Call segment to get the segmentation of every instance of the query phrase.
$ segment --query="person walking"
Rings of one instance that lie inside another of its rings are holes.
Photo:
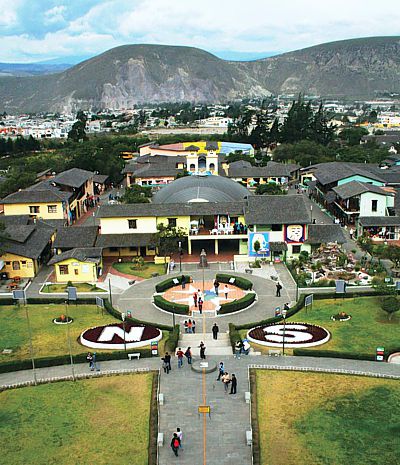
[[[354,229],[351,227],[349,231],[350,239],[353,240],[354,233]]]
[[[181,278],[181,283],[182,289],[185,289],[186,282],[186,278],[185,275],[182,275]]]
[[[231,382],[231,389],[230,394],[236,394],[237,392],[237,379],[235,375],[235,374],[232,373]]]
[[[165,357],[163,357],[161,358],[162,364],[162,368],[163,366],[164,373],[168,374],[169,372],[169,364],[165,361]]]
[[[219,328],[217,324],[218,323],[214,323],[213,328],[212,326],[213,339],[216,340],[218,339],[218,336]]]
[[[229,289],[227,284],[225,284],[224,289],[224,293],[226,301],[228,299],[228,295]]]
[[[238,340],[235,345],[235,355],[233,356],[237,359],[240,359],[240,356],[243,345],[241,340]]]
[[[198,300],[201,300],[199,299],[203,300],[204,294],[203,296],[203,292],[199,289],[197,291],[198,296]]]
[[[276,297],[281,297],[281,293],[282,285],[278,282],[276,285]]]
[[[184,354],[186,357],[189,365],[190,364],[192,363],[192,356],[191,347],[189,346],[186,350]]]
[[[195,291],[193,295],[194,306],[197,308],[198,296],[197,292]]]
[[[195,320],[192,320],[192,330],[193,334],[195,334],[196,326]]]
[[[92,364],[93,362],[92,371],[97,370],[95,371],[100,371],[100,369],[98,365],[97,364],[97,360],[96,362],[97,356],[96,352],[93,353],[93,357]]]
[[[185,333],[188,333],[188,322],[186,319],[184,322],[184,327]]]
[[[167,374],[171,371],[171,355],[167,352],[165,352],[164,359],[165,363],[168,365],[168,369]]]
[[[224,368],[224,362],[222,361],[220,361],[218,369],[219,369],[219,374],[217,380],[218,381],[220,381],[221,377],[223,376],[225,371]]]
[[[170,444],[173,451],[176,457],[177,456],[178,458],[178,450],[180,446],[180,440],[177,434],[178,433],[174,433]]]
[[[217,297],[218,295],[218,293],[220,284],[216,278],[214,281],[214,290]]]
[[[176,353],[176,355],[178,359],[178,368],[181,368],[183,364],[183,361],[184,353],[180,347],[179,347]]]
[[[179,448],[182,450],[183,450],[182,442],[183,438],[183,433],[179,427],[177,427],[176,433],[178,438],[180,442]]]
[[[192,333],[192,322],[190,318],[188,321],[188,333],[192,334],[190,333]]]
[[[228,392],[228,388],[230,383],[231,382],[230,377],[228,372],[224,372],[224,373],[221,379],[223,383],[224,387],[225,394],[226,393]]]
[[[202,359],[206,359],[205,350],[206,352],[206,346],[205,346],[203,341],[201,341],[199,346],[200,350],[200,358]]]
[[[198,301],[198,305],[199,313],[202,314],[203,305],[203,301],[202,298],[199,297]]]

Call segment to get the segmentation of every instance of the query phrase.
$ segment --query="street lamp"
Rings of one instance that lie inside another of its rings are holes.
[[[285,336],[286,324],[286,320],[287,310],[285,309],[282,310],[283,324],[283,342],[282,346],[283,350],[283,355],[285,355]]]
[[[75,373],[74,364],[73,360],[71,343],[69,326],[68,319],[68,310],[67,312],[68,307],[68,303],[69,302],[65,301],[66,325],[67,327],[67,338],[69,351],[71,367],[73,380],[75,381]]]
[[[126,342],[125,325],[126,313],[121,313],[121,315],[123,323],[123,329],[124,345],[124,350],[126,353]]]
[[[179,270],[181,274],[182,270],[182,261],[181,263],[182,257],[182,242],[180,241],[178,241],[179,258]]]
[[[313,205],[310,205],[311,219],[311,224],[313,221]]]

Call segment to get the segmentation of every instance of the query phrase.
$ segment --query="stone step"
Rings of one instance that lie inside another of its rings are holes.
[[[214,339],[212,333],[206,333],[204,334],[199,332],[199,333],[192,334],[188,333],[181,333],[180,336],[180,340],[189,342],[198,340],[200,343],[201,339],[203,342],[214,341]],[[225,333],[219,333],[217,341],[226,342],[230,342],[229,334]]]
[[[216,355],[220,356],[225,355],[233,355],[232,348],[230,347],[207,347],[206,352],[206,356],[212,356]]]

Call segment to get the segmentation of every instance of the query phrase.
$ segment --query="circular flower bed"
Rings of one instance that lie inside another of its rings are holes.
[[[53,323],[56,324],[61,325],[65,324],[69,324],[73,322],[73,320],[72,318],[67,316],[63,314],[61,316],[54,319],[53,318]]]
[[[273,347],[283,347],[283,342],[285,342],[285,347],[294,348],[304,348],[316,346],[326,343],[330,338],[330,333],[324,328],[319,326],[306,323],[287,323],[285,326],[280,323],[255,327],[249,331],[247,336],[250,341],[258,344]]]
[[[351,315],[348,315],[348,314],[344,312],[341,312],[337,314],[331,316],[331,319],[334,321],[347,321],[351,319]]]
[[[127,322],[125,324],[125,339],[124,336],[124,327],[123,323],[105,325],[91,328],[86,330],[81,334],[79,339],[81,344],[87,347],[97,349],[104,349],[117,350],[126,348],[129,349],[150,345],[150,341],[159,341],[162,337],[162,331],[153,326],[136,324]]]

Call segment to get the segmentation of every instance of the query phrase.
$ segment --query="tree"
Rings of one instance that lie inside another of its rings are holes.
[[[394,313],[400,310],[400,302],[397,297],[393,296],[389,296],[382,299],[381,306],[382,310],[384,310],[387,314],[388,312],[388,318],[390,322]]]
[[[303,140],[293,144],[280,144],[273,152],[273,161],[288,162],[292,161],[304,167],[314,164],[332,161],[335,161],[335,154],[331,148],[325,146],[309,140]]]
[[[76,120],[71,129],[68,133],[68,139],[70,139],[76,142],[82,141],[86,139],[87,139],[86,132],[85,132],[87,120],[87,117],[85,113],[81,110],[77,111]]]
[[[350,127],[342,130],[339,134],[339,138],[343,141],[345,141],[347,145],[351,146],[355,146],[360,144],[361,138],[366,135],[368,135],[368,130],[362,127]]]
[[[257,240],[256,240],[253,245],[254,250],[257,255],[259,251],[261,249],[261,245],[259,241]]]
[[[285,195],[286,193],[278,184],[270,182],[270,183],[263,184],[259,184],[256,189],[255,193],[257,194],[255,195]]]
[[[151,186],[141,186],[135,183],[133,186],[127,187],[124,194],[121,198],[122,202],[130,204],[137,203],[149,203],[152,196]]]
[[[396,269],[400,269],[400,247],[399,247],[395,245],[388,245],[386,249],[383,254],[383,258],[389,259],[393,264]]]
[[[179,242],[182,242],[187,235],[185,230],[180,227],[166,226],[162,223],[157,225],[157,233],[154,234],[152,240],[158,251],[158,254],[164,256],[164,264],[166,265],[167,261],[166,260],[167,255],[170,254],[177,253],[179,250]]]

